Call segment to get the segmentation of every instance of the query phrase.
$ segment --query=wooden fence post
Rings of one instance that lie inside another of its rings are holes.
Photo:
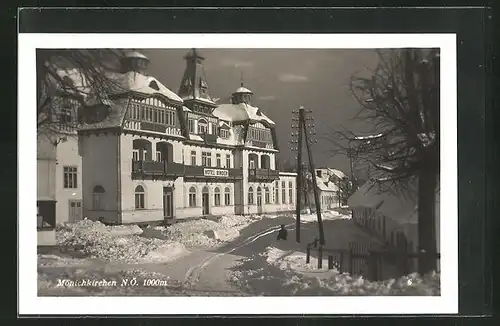
[[[339,271],[339,273],[343,273],[344,267],[344,253],[342,250],[340,253]]]
[[[378,281],[378,268],[377,259],[376,255],[374,251],[370,251],[368,257],[368,275],[370,275],[371,280],[374,281]]]
[[[310,245],[307,245],[306,250],[306,264],[309,264],[310,262],[310,253],[311,255],[310,251],[311,251]]]
[[[321,269],[322,267],[322,256],[323,250],[322,246],[319,246],[318,251],[318,269]]]
[[[354,258],[353,255],[353,248],[354,247],[350,246],[349,251],[349,265],[348,272],[351,276],[353,273]]]
[[[328,269],[331,270],[334,268],[333,263],[333,255],[329,255],[328,258]]]

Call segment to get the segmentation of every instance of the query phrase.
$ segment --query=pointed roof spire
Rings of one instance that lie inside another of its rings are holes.
[[[191,58],[203,60],[205,59],[205,57],[201,55],[200,51],[194,48],[192,48],[184,57],[184,59],[191,59]]]
[[[240,86],[243,87],[244,86],[243,79],[243,71],[241,71],[240,82]]]

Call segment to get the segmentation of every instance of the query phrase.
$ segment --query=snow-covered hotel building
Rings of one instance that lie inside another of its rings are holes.
[[[294,210],[295,194],[295,173],[280,173],[276,168],[276,155],[278,151],[275,123],[258,108],[252,105],[252,92],[241,85],[232,95],[231,103],[217,105],[210,94],[203,65],[204,58],[194,49],[185,54],[186,66],[178,93],[174,93],[154,77],[146,73],[149,60],[138,52],[129,53],[122,63],[123,71],[115,76],[121,87],[109,94],[109,102],[88,106],[80,113],[80,126],[78,132],[78,147],[81,158],[83,217],[118,223],[132,223],[180,219],[205,215],[246,214],[287,211]]]

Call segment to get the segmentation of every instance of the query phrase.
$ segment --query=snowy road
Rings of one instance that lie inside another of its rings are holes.
[[[257,219],[240,230],[240,236],[218,247],[206,248],[191,248],[189,252],[172,261],[166,262],[151,262],[135,263],[83,260],[85,265],[70,263],[66,266],[39,266],[39,295],[58,295],[71,293],[75,295],[209,295],[215,296],[240,295],[289,295],[298,289],[290,290],[286,284],[293,275],[286,269],[293,265],[305,265],[305,247],[317,234],[317,223],[310,220],[301,224],[301,243],[295,242],[295,218],[288,216]],[[53,289],[56,279],[82,277],[113,277],[117,279],[136,273],[149,278],[153,277],[168,280],[169,287],[157,288],[124,289],[105,290],[93,289],[91,294],[82,290],[76,293],[73,289]],[[351,241],[374,242],[371,238],[354,224],[352,220],[338,217],[323,221],[327,245],[336,248],[346,248]],[[328,270],[321,271],[315,270],[314,257],[304,273],[319,277],[321,273],[331,276]],[[281,224],[285,224],[289,232],[287,241],[277,241],[276,234]],[[270,260],[269,254],[276,256]],[[271,254],[269,248],[274,248]],[[279,261],[286,261],[282,265]],[[291,256],[295,261],[290,261]]]

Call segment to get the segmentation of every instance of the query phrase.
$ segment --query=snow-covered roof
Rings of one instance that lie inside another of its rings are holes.
[[[371,181],[368,181],[359,188],[348,200],[348,205],[353,208],[362,207],[371,208],[390,218],[399,223],[404,224],[408,223],[417,208],[417,203],[416,196],[407,195],[405,196],[400,196],[388,191],[381,192],[376,184]]]
[[[347,177],[347,175],[343,172],[337,169],[327,168],[328,172],[332,173],[333,174],[339,178],[342,179]]]
[[[416,181],[409,185],[410,190],[400,195],[390,191],[380,191],[377,185],[372,181],[368,181],[359,188],[348,200],[348,205],[353,208],[360,207],[372,208],[391,219],[401,224],[414,224],[418,222],[418,205],[416,191],[417,182]],[[439,189],[436,194],[436,214],[439,215]]]
[[[319,189],[322,191],[332,192],[336,192],[338,191],[338,187],[332,182],[325,181],[320,177],[316,177],[317,184]]]
[[[270,119],[266,115],[260,111],[258,107],[254,107],[248,104],[244,103],[240,103],[238,104],[221,104],[217,106],[212,114],[223,120],[234,122],[237,121],[244,121],[248,120],[261,121],[265,121],[270,124],[274,125],[275,123]]]
[[[139,58],[149,60],[146,56],[141,53],[137,51],[131,51],[126,53],[125,52],[125,57],[132,58]]]
[[[119,85],[120,89],[117,88],[116,91],[118,93],[125,91],[132,91],[151,95],[160,94],[173,101],[182,103],[183,101],[178,95],[169,89],[158,80],[154,77],[144,75],[140,73],[134,71],[130,71],[123,74],[116,74],[111,77],[116,80]]]
[[[196,100],[210,104],[215,105],[215,101],[214,101],[211,99],[200,97],[198,96],[194,97],[191,95],[185,95],[187,96],[182,96],[182,100],[186,101],[187,100]],[[199,91],[194,91],[197,92]]]
[[[129,103],[129,98],[122,98],[124,99],[119,99],[107,102],[109,109],[109,113],[107,117],[103,121],[95,123],[89,124],[84,123],[80,126],[79,130],[89,130],[106,128],[117,127],[122,127]]]
[[[242,86],[240,86],[235,92],[235,94],[240,93],[249,94],[253,94],[253,92],[246,88]]]
[[[184,112],[192,112],[188,107],[184,106],[182,107]]]

